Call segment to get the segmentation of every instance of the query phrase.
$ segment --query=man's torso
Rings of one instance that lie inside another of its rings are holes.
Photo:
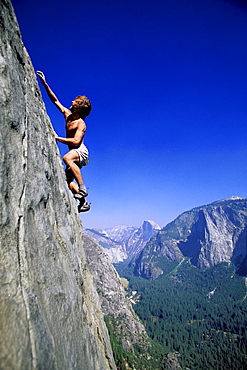
[[[74,138],[79,129],[80,132],[81,130],[81,141],[79,145],[76,147],[79,147],[83,140],[86,128],[85,122],[80,118],[73,119],[72,115],[71,114],[64,118],[66,118],[66,137],[69,138]]]

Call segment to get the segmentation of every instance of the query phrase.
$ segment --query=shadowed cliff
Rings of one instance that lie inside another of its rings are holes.
[[[104,323],[99,300],[87,267],[83,247],[81,220],[78,216],[76,204],[67,187],[59,153],[55,142],[53,130],[46,113],[31,62],[22,43],[20,33],[12,7],[8,0],[2,0],[0,6],[1,49],[0,58],[0,104],[1,108],[0,125],[0,187],[1,191],[0,206],[1,227],[0,269],[1,283],[0,306],[0,369],[115,369],[107,330]]]
[[[192,264],[199,268],[204,270],[210,267],[215,266],[223,262],[230,263],[234,263],[237,273],[246,277],[247,271],[247,199],[233,195],[232,197],[203,206],[195,208],[180,215],[173,221],[167,225],[148,243],[144,249],[132,262],[135,267],[135,273],[140,276],[150,279],[155,279],[163,273],[165,268],[164,261],[167,259],[177,262],[181,262],[185,257],[190,258]]]

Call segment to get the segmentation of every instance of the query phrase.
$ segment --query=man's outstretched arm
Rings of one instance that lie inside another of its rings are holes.
[[[45,76],[42,71],[38,71],[36,72],[40,79],[40,81],[43,85],[44,86],[47,93],[50,99],[57,108],[64,114],[68,109],[66,108],[61,104],[56,96],[49,86],[46,81]]]

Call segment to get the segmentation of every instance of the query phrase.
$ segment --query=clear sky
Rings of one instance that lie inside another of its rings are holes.
[[[120,224],[140,226],[144,220],[153,220],[163,227],[181,213],[194,207],[235,195],[247,197],[247,1],[235,0],[90,0],[86,1],[68,0],[12,0],[20,26],[24,42],[35,68],[44,72],[49,84],[63,105],[69,107],[76,95],[87,95],[92,102],[93,110],[87,121],[87,130],[85,142],[90,151],[90,162],[83,170],[84,179],[89,191],[88,201],[92,202],[90,211],[81,216],[85,227],[107,228]],[[42,88],[43,96],[50,118],[57,133],[61,136],[65,134],[63,117],[47,98]],[[59,144],[62,155],[66,153],[66,145]]]

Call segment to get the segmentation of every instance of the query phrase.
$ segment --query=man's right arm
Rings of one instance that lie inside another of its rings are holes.
[[[45,79],[43,72],[39,71],[36,72],[40,79],[40,81],[43,85],[50,99],[57,108],[64,114],[68,109],[66,108],[61,104],[56,96],[47,83]]]

